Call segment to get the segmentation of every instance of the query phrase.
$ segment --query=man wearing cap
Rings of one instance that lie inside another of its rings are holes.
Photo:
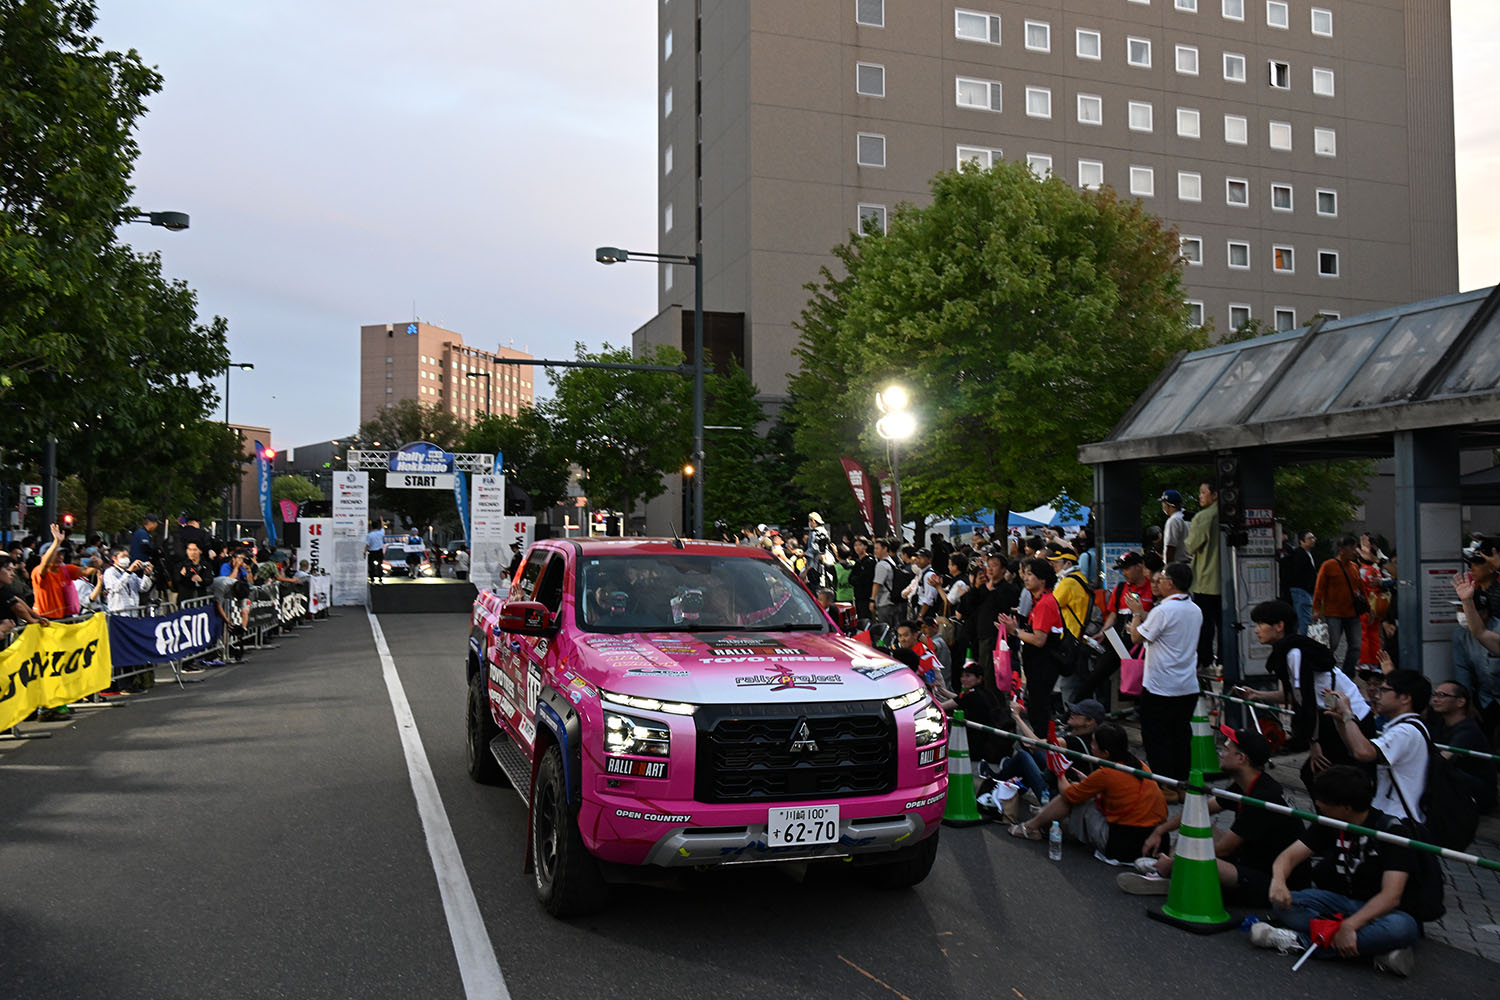
[[[1163,557],[1166,562],[1188,562],[1189,558],[1186,552],[1186,541],[1188,530],[1188,524],[1183,511],[1183,505],[1181,493],[1174,489],[1165,489],[1159,498],[1163,512],[1167,517],[1163,531]]]
[[[1275,857],[1301,837],[1305,829],[1299,819],[1214,796],[1207,805],[1211,816],[1226,811],[1236,815],[1228,832],[1215,832],[1213,840],[1220,881],[1228,899],[1241,907],[1266,906]],[[1281,785],[1265,771],[1270,767],[1271,747],[1265,737],[1253,729],[1234,729],[1226,725],[1219,728],[1224,740],[1219,753],[1220,769],[1231,778],[1233,791],[1271,804],[1288,805]],[[1135,871],[1119,874],[1116,884],[1125,892],[1141,895],[1166,895],[1174,859],[1161,851],[1168,834],[1179,829],[1182,820],[1180,814],[1160,823],[1146,841]],[[1298,889],[1308,884],[1305,867],[1294,874],[1290,882]]]
[[[157,514],[146,514],[143,519],[143,524],[132,533],[129,549],[129,553],[132,561],[138,561],[144,564],[153,562],[155,554],[155,548],[152,536],[159,525],[161,520]]]
[[[1135,615],[1126,599],[1127,594],[1135,595],[1144,612],[1148,614],[1155,601],[1144,557],[1138,552],[1128,551],[1115,561],[1114,568],[1120,572],[1123,578],[1106,598],[1106,615],[1101,633],[1113,629],[1127,647],[1132,643],[1126,626]],[[1097,699],[1106,706],[1109,702],[1111,685],[1110,680],[1122,664],[1111,643],[1103,642],[1103,651],[1095,660],[1093,669],[1075,691],[1080,698]]]
[[[806,550],[809,564],[816,561],[829,546],[830,537],[822,517],[817,511],[809,512],[808,519]]]
[[[933,555],[926,547],[916,550],[914,561],[916,588],[915,594],[918,620],[926,618],[938,604],[940,599],[941,576],[933,569]]]
[[[1074,637],[1082,634],[1083,626],[1088,617],[1091,594],[1083,575],[1077,568],[1078,555],[1064,544],[1054,542],[1047,545],[1046,556],[1057,575],[1057,581],[1053,593],[1063,615],[1063,627]]]

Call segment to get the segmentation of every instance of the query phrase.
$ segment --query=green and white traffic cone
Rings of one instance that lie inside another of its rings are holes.
[[[1219,760],[1213,733],[1213,728],[1210,718],[1211,707],[1208,695],[1200,695],[1191,718],[1190,759],[1190,771],[1200,771],[1206,776],[1213,776],[1220,773]]]
[[[1160,909],[1147,909],[1150,917],[1199,934],[1210,934],[1227,930],[1235,924],[1224,907],[1206,792],[1189,792],[1186,797],[1175,852],[1167,900]],[[1195,768],[1190,774],[1190,786],[1203,788],[1203,773]]]
[[[948,746],[948,783],[944,814],[941,821],[943,825],[962,827],[981,824],[986,821],[978,812],[968,748],[967,733],[963,712],[955,710],[950,719]]]

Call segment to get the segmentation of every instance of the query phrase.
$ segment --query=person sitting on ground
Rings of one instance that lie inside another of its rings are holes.
[[[1316,954],[1326,957],[1372,957],[1376,968],[1401,976],[1409,975],[1414,965],[1413,947],[1421,935],[1420,924],[1407,908],[1426,887],[1415,884],[1418,865],[1414,851],[1362,834],[1316,824],[1275,859],[1269,893],[1279,927],[1263,922],[1251,926],[1251,943],[1285,953],[1304,950],[1311,944],[1310,921],[1343,916],[1330,948],[1321,948]],[[1317,810],[1322,816],[1378,831],[1411,837],[1411,826],[1372,806],[1372,789],[1364,771],[1341,764],[1317,773],[1310,790]],[[1289,886],[1293,871],[1311,858],[1312,888],[1294,890]]]
[[[1095,849],[1094,858],[1113,865],[1129,865],[1140,856],[1145,841],[1168,816],[1167,806],[1157,782],[1106,766],[1099,766],[1080,782],[1070,781],[1065,773],[1058,778],[1059,793],[1030,821],[1010,827],[1011,836],[1041,841],[1052,821],[1060,821],[1065,834]],[[1149,770],[1129,750],[1127,733],[1116,723],[1105,723],[1094,730],[1091,755],[1139,770]]]
[[[1280,600],[1268,600],[1253,607],[1251,614],[1257,640],[1271,647],[1266,669],[1281,682],[1278,690],[1260,691],[1240,686],[1234,694],[1251,701],[1291,706],[1295,711],[1291,735],[1293,748],[1308,747],[1308,755],[1300,773],[1305,787],[1309,785],[1312,775],[1333,765],[1356,763],[1339,734],[1340,723],[1326,713],[1330,692],[1335,689],[1344,694],[1366,739],[1374,735],[1374,715],[1355,681],[1338,668],[1330,648],[1316,640],[1297,633],[1297,614],[1292,605]]]
[[[1045,751],[1039,748],[1018,745],[1012,754],[1005,758],[998,769],[998,776],[1004,779],[1018,778],[1035,794],[1041,805],[1048,802],[1057,789],[1057,776],[1045,768]],[[1069,750],[1090,754],[1093,735],[1099,724],[1106,721],[1107,715],[1101,703],[1093,699],[1086,699],[1068,707],[1067,730],[1062,737],[1062,744]],[[1031,739],[1045,739],[1033,731],[1018,704],[1012,701],[1011,706],[1016,732]],[[1079,782],[1096,767],[1092,762],[1069,757],[1068,778]]]
[[[1477,712],[1465,687],[1456,681],[1446,681],[1436,685],[1426,717],[1433,743],[1490,754],[1494,752],[1484,735]],[[1443,756],[1451,761],[1455,778],[1463,789],[1473,798],[1481,813],[1489,812],[1495,807],[1497,799],[1495,760],[1465,755],[1444,749]]]
[[[1267,904],[1273,863],[1278,856],[1305,832],[1301,821],[1293,817],[1213,796],[1207,805],[1211,816],[1224,811],[1236,814],[1230,830],[1214,834],[1214,849],[1220,881],[1227,900],[1241,906],[1262,907]],[[1219,768],[1231,778],[1234,792],[1283,807],[1288,805],[1281,785],[1267,773],[1272,750],[1269,741],[1257,731],[1220,726],[1225,741],[1219,751]],[[1174,859],[1162,851],[1168,834],[1181,828],[1181,814],[1160,823],[1146,841],[1134,872],[1120,873],[1116,882],[1123,891],[1139,895],[1166,895]],[[1296,889],[1306,886],[1307,871],[1300,869],[1291,876]]]
[[[966,723],[971,722],[1002,730],[1008,721],[999,697],[983,685],[984,670],[972,660],[961,666],[959,676],[961,691],[952,697],[939,702],[946,712],[963,711]],[[971,755],[976,767],[983,762],[996,763],[1006,758],[1011,741],[996,734],[978,730],[971,730],[968,739]]]

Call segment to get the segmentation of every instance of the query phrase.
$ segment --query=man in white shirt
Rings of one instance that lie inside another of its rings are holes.
[[[1190,558],[1186,550],[1186,540],[1189,527],[1183,511],[1183,501],[1180,492],[1174,489],[1166,489],[1159,498],[1163,512],[1167,517],[1163,531],[1163,557],[1165,562],[1190,562]]]
[[[1408,817],[1421,824],[1427,818],[1419,802],[1424,794],[1428,760],[1427,731],[1420,718],[1431,697],[1431,683],[1417,671],[1402,669],[1387,673],[1376,691],[1375,712],[1387,720],[1380,734],[1373,741],[1364,737],[1345,694],[1336,693],[1337,707],[1331,711],[1339,718],[1341,734],[1352,756],[1361,762],[1377,764],[1374,807],[1397,818]]]
[[[871,604],[876,620],[894,628],[897,621],[897,611],[896,596],[893,592],[894,569],[891,559],[891,541],[887,538],[876,538],[874,545],[874,554],[876,561],[871,597]]]
[[[1197,673],[1199,636],[1202,625],[1202,612],[1189,596],[1194,572],[1185,562],[1168,563],[1152,580],[1159,600],[1147,613],[1136,594],[1126,595],[1133,616],[1127,626],[1133,641],[1145,643],[1145,661],[1139,710],[1143,745],[1148,762],[1156,773],[1178,779],[1187,779],[1190,760],[1191,720],[1200,689]]]

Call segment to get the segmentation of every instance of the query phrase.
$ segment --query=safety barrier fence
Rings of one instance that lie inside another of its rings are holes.
[[[212,622],[201,622],[191,641],[179,643],[175,638],[164,646],[181,655],[170,656],[158,649],[157,654],[137,658],[124,643],[114,652],[108,684],[88,694],[82,694],[64,703],[68,709],[105,709],[126,704],[113,694],[123,683],[167,666],[180,688],[184,685],[183,673],[197,663],[220,661],[245,649],[265,650],[278,648],[268,639],[310,625],[314,617],[328,617],[328,601],[319,601],[315,612],[310,585],[276,583],[251,587],[247,597],[208,595],[176,601],[160,601],[127,609],[87,611],[69,618],[50,620],[49,625],[84,624],[97,617],[112,620],[130,619],[148,624],[147,633],[163,629],[179,613],[214,607]],[[0,732],[0,740],[50,737],[48,732],[21,732],[18,724]],[[1,655],[28,630],[43,626],[25,625],[0,639]]]
[[[1284,705],[1274,704],[1223,694],[1210,693],[1209,696],[1218,700],[1251,707],[1256,710],[1270,712],[1287,716],[1295,716],[1295,710]],[[1440,750],[1464,756],[1500,762],[1500,755],[1455,746],[1433,743]]]
[[[1399,835],[1333,819],[1317,813],[1273,803],[1206,785],[1196,785],[1185,779],[1175,779],[1030,737],[971,721],[965,721],[966,728],[1001,736],[1029,746],[1130,774],[1185,793],[1207,794],[1333,828],[1375,838],[1382,841],[1440,856],[1458,862],[1500,872],[1500,862],[1475,855],[1403,837]]]

